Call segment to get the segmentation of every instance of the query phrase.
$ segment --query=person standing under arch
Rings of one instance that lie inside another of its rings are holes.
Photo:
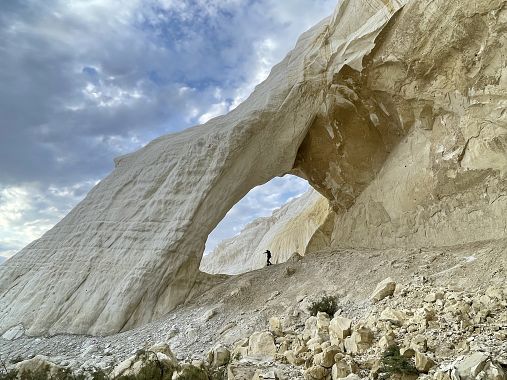
[[[267,257],[267,265],[265,266],[269,266],[273,264],[271,262],[270,260],[272,256],[271,252],[268,250],[267,249],[265,253]]]

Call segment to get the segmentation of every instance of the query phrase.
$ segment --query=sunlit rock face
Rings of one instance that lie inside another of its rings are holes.
[[[310,190],[301,196],[289,202],[279,209],[275,210],[271,216],[259,218],[249,224],[236,236],[222,242],[208,255],[203,257],[200,269],[205,272],[210,273],[237,274],[264,267],[266,263],[265,249],[269,249],[273,255],[271,260],[273,264],[285,262],[295,251],[304,256],[312,240],[311,250],[316,250],[329,246],[329,233],[322,234],[321,230],[328,218],[334,215],[327,199],[314,190]]]
[[[0,267],[0,334],[22,322],[28,334],[67,333],[108,334],[127,329],[159,317],[189,297],[199,275],[199,267],[206,238],[231,207],[251,189],[287,172],[306,178],[317,191],[327,198],[337,218],[328,218],[308,243],[306,248],[324,244],[372,246],[443,245],[505,236],[507,203],[505,173],[507,166],[507,90],[506,47],[507,13],[505,1],[477,0],[470,7],[457,0],[343,0],[332,16],[302,35],[295,48],[243,104],[227,115],[181,133],[160,137],[138,151],[117,160],[115,170],[92,190],[83,201],[50,231]]]

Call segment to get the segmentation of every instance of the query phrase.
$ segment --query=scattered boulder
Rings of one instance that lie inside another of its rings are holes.
[[[329,339],[329,334],[330,318],[327,313],[322,312],[318,312],[316,318],[317,318],[316,323],[316,327],[318,336],[322,338],[324,341]]]
[[[346,338],[351,335],[352,320],[344,317],[339,316],[335,316],[330,322],[329,327],[329,333],[332,344],[338,344]]]
[[[472,354],[455,363],[455,369],[452,374],[460,380],[474,380],[484,368],[485,368],[489,358],[489,356],[480,352],[476,352]]]
[[[18,378],[25,378],[22,376],[29,374],[44,374],[50,377],[54,377],[58,375],[63,369],[63,368],[49,361],[48,357],[42,355],[38,355],[33,358],[26,360],[17,363],[15,367],[18,372]]]
[[[408,319],[407,315],[403,312],[401,311],[395,310],[389,307],[388,307],[382,311],[379,318],[379,321],[387,321],[393,324],[400,326],[404,324],[407,320]]]
[[[421,335],[416,335],[418,336],[413,337],[410,344],[410,348],[411,348],[415,351],[423,353],[427,351],[427,340],[425,336]]]
[[[373,292],[370,297],[373,302],[377,302],[385,298],[393,295],[396,288],[396,283],[393,279],[389,277],[379,283]]]
[[[341,351],[339,347],[335,345],[333,345],[325,348],[324,348],[322,352],[314,357],[314,364],[330,369],[335,363],[335,358],[336,354],[340,353]]]
[[[251,335],[249,339],[248,352],[249,355],[258,356],[269,356],[273,357],[276,353],[276,348],[273,335],[268,332],[256,332]]]
[[[151,347],[148,351],[141,350],[135,355],[118,364],[113,370],[110,375],[114,378],[121,376],[134,376],[138,375],[143,371],[147,377],[152,373],[158,373],[163,372],[169,375],[173,373],[178,367],[178,362],[168,346],[162,343]]]
[[[174,362],[177,362],[176,356],[175,356],[170,347],[167,343],[161,342],[159,342],[150,347],[148,350],[149,351],[156,353],[160,353],[165,355],[171,360]]]
[[[365,351],[372,346],[374,337],[374,335],[370,328],[360,325],[353,331],[351,336],[347,337],[344,342],[345,352],[352,354],[356,354],[361,353]]]
[[[230,352],[225,346],[219,345],[213,348],[208,354],[208,361],[212,367],[220,367],[229,363],[231,356]]]
[[[283,329],[282,324],[279,318],[277,317],[271,317],[269,320],[269,330],[273,335],[278,336],[282,336],[283,334]]]
[[[321,366],[313,366],[304,371],[304,379],[307,380],[321,380],[326,379],[326,378],[328,374],[328,370],[325,368]]]
[[[209,309],[211,310],[207,310],[199,319],[200,322],[202,323],[210,321],[213,317],[217,315],[217,310],[215,309]]]
[[[208,375],[205,370],[196,366],[189,364],[182,364],[177,371],[172,374],[172,380],[185,380],[189,379],[196,380],[209,380]]]
[[[428,372],[431,368],[435,366],[435,364],[434,360],[427,355],[416,351],[415,354],[415,366],[417,370],[423,373],[428,373]]]
[[[13,327],[7,330],[2,336],[3,339],[10,340],[10,341],[15,340],[20,338],[24,335],[25,331],[25,330],[22,324]]]
[[[395,345],[396,343],[396,335],[391,331],[390,331],[384,335],[380,340],[378,345],[379,345],[380,348],[384,350],[391,346]]]
[[[332,373],[332,379],[335,380],[345,378],[351,374],[357,372],[358,368],[356,363],[351,358],[346,356],[342,354],[337,354],[335,357],[335,363],[332,368],[331,375]]]

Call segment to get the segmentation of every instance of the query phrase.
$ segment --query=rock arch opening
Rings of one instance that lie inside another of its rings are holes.
[[[330,210],[328,201],[313,189],[305,179],[288,174],[282,177],[276,177],[265,184],[255,187],[230,210],[208,237],[204,254],[200,267],[201,271],[213,274],[239,274],[263,267],[267,261],[263,253],[267,248],[274,254],[271,261],[275,264],[286,261],[295,251],[304,255],[311,240],[328,217]]]

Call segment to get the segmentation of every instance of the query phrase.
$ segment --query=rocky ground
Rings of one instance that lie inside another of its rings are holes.
[[[69,336],[25,337],[21,328],[10,331],[0,340],[0,356],[6,363],[44,354],[55,364],[75,369],[98,367],[109,370],[141,349],[162,342],[168,343],[179,362],[205,361],[209,351],[217,347],[232,354],[228,368],[230,379],[274,376],[291,379],[306,378],[311,379],[340,378],[354,372],[361,377],[376,377],[379,373],[379,360],[390,345],[397,344],[406,358],[413,363],[422,374],[439,379],[474,379],[504,379],[503,371],[507,365],[507,290],[506,286],[507,242],[502,240],[437,249],[336,249],[319,252],[300,259],[294,256],[289,262],[233,277],[220,277],[216,286],[157,321],[137,329],[106,337]],[[337,296],[339,309],[334,317],[321,314],[311,318],[307,312],[309,304],[325,295]],[[370,298],[378,283],[389,277],[396,285],[394,293],[376,302]]]

